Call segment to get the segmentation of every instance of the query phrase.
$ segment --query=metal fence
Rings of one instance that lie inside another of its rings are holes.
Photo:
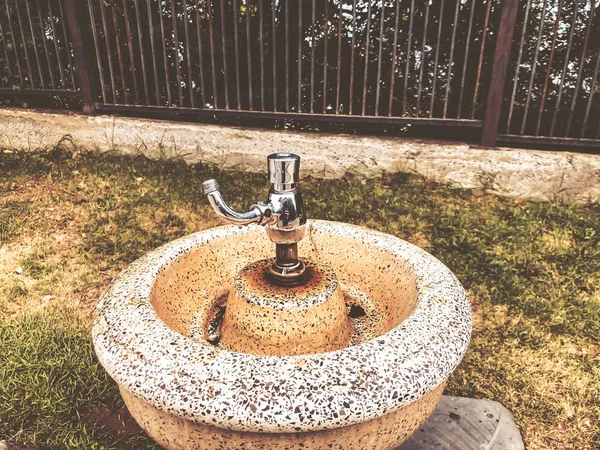
[[[2,42],[0,57],[1,76],[0,93],[13,94],[26,90],[30,93],[41,95],[68,95],[78,96],[69,39],[67,29],[63,3],[51,0],[19,1],[0,0],[0,38]]]
[[[600,61],[600,6],[593,0],[329,0],[0,0],[0,66],[4,68],[0,93],[80,96],[87,112],[121,112],[168,117],[172,114],[277,118],[354,123],[412,124],[480,129],[482,144],[539,142],[556,145],[600,147],[600,100],[598,72]]]
[[[600,63],[600,4],[595,0],[546,0],[540,1],[529,0],[521,2],[511,59],[511,67],[507,81],[500,129],[501,139],[513,142],[525,142],[528,136],[545,136],[547,142],[586,143],[586,139],[598,140],[600,136],[600,90],[598,74]]]

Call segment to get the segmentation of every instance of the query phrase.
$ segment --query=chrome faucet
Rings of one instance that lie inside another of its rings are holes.
[[[276,259],[270,270],[271,280],[280,285],[297,285],[303,281],[305,270],[305,265],[298,257],[298,250],[297,243],[304,237],[306,225],[306,219],[302,197],[297,185],[299,178],[300,157],[296,155],[287,153],[276,153],[268,156],[268,175],[271,185],[266,202],[259,202],[252,206],[249,211],[242,213],[237,212],[227,205],[221,194],[217,181],[213,179],[203,182],[203,189],[211,205],[217,214],[233,224],[244,225],[255,223],[266,227],[267,236],[276,244]]]

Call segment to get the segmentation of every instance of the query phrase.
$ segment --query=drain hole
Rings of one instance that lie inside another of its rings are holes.
[[[215,345],[219,344],[220,338],[220,329],[223,318],[225,313],[226,308],[225,304],[217,307],[215,312],[212,318],[209,322],[207,329],[207,340],[210,344]]]
[[[351,305],[348,314],[350,318],[355,319],[365,316],[365,310],[361,307],[357,305]]]

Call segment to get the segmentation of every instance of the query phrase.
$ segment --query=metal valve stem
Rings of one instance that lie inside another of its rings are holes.
[[[216,213],[231,223],[242,225],[253,223],[265,226],[268,237],[276,244],[276,259],[270,270],[271,277],[276,284],[285,286],[296,285],[302,282],[305,271],[305,265],[298,257],[298,248],[297,243],[304,237],[306,220],[301,193],[298,188],[300,157],[289,153],[277,153],[267,156],[269,180],[272,184],[266,202],[259,202],[252,206],[248,212],[240,213],[235,211],[227,205],[220,192],[218,183],[214,179],[203,182],[203,189]]]

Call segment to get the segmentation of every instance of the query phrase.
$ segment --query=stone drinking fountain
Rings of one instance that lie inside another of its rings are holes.
[[[247,213],[237,213],[225,203],[215,180],[204,182],[204,190],[217,213],[234,224],[196,233],[166,244],[139,259],[120,274],[100,300],[92,335],[99,360],[117,384],[129,411],[144,430],[166,449],[393,449],[411,436],[433,412],[449,376],[464,356],[471,335],[471,309],[463,288],[450,270],[430,254],[396,237],[348,224],[307,219],[299,187],[299,157],[288,153],[268,156],[269,179],[272,184],[267,201],[255,204]]]

